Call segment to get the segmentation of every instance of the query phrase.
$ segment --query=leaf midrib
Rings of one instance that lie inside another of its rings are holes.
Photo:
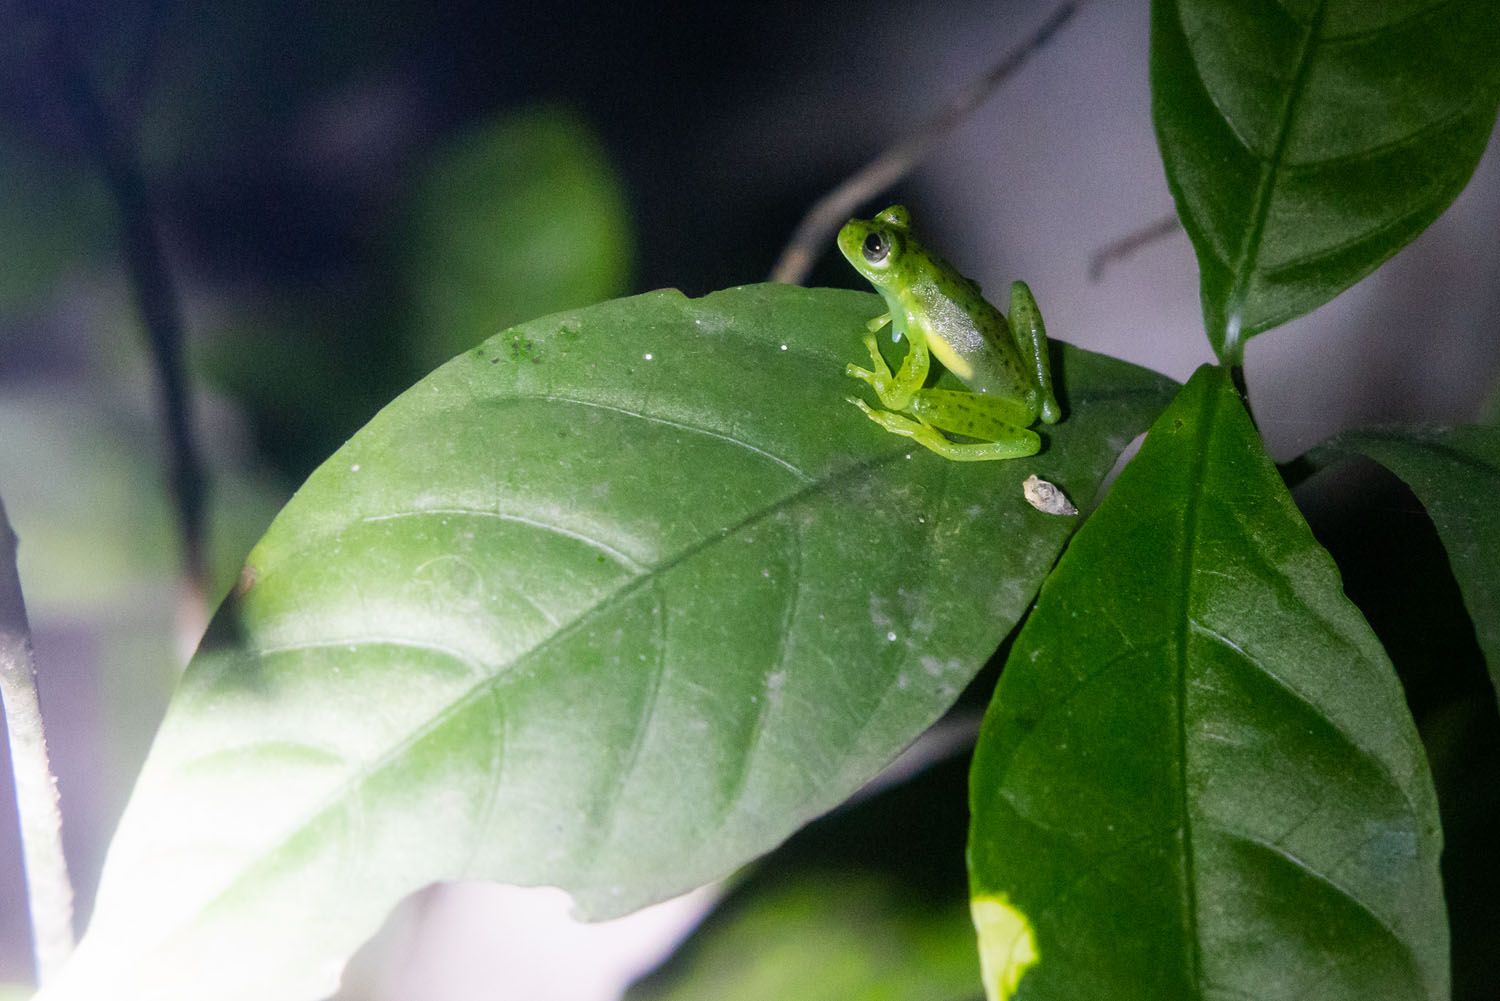
[[[1328,0],[1321,0],[1307,25],[1297,60],[1297,67],[1280,113],[1276,138],[1270,157],[1264,161],[1251,209],[1251,224],[1240,252],[1240,262],[1234,270],[1234,279],[1225,301],[1224,328],[1219,333],[1221,359],[1231,364],[1239,364],[1247,334],[1242,326],[1244,304],[1250,279],[1255,269],[1270,211],[1272,197],[1287,149],[1298,106],[1310,69],[1315,40],[1321,30]]]
[[[520,673],[517,668],[584,627],[597,615],[609,611],[691,558],[823,490],[842,485],[848,479],[900,459],[909,451],[904,447],[836,470],[824,479],[813,480],[719,532],[698,540],[649,570],[627,580],[536,645],[516,655],[510,661],[457,696],[423,724],[399,740],[391,749],[341,784],[298,821],[287,826],[285,835],[262,850],[216,893],[182,919],[177,928],[159,940],[164,948],[178,939],[196,918],[219,906],[300,833],[458,713],[498,682],[515,680]]]
[[[1204,476],[1207,464],[1207,450],[1218,411],[1219,393],[1212,388],[1205,398],[1195,438],[1192,464],[1186,469],[1187,502],[1184,506],[1181,527],[1183,551],[1178,587],[1178,611],[1175,619],[1178,805],[1182,834],[1182,903],[1184,927],[1188,937],[1187,972],[1189,982],[1200,995],[1203,977],[1198,914],[1198,896],[1193,841],[1192,818],[1188,787],[1188,734],[1187,711],[1189,655],[1199,512],[1203,497]]]

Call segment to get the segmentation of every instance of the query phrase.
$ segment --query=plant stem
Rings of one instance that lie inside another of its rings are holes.
[[[923,160],[930,151],[981,105],[1074,15],[1086,0],[1070,0],[1061,4],[1029,38],[958,93],[940,111],[905,138],[886,149],[827,194],[818,200],[801,220],[769,276],[772,281],[797,285],[805,281],[818,255],[840,225],[865,201],[902,179]]]
[[[1123,260],[1142,248],[1174,234],[1182,228],[1177,214],[1171,213],[1104,246],[1091,255],[1088,270],[1088,277],[1091,282],[1098,282],[1111,264]]]
[[[1236,363],[1228,366],[1231,382],[1253,426],[1260,432],[1260,428],[1251,404],[1248,386],[1246,379],[1242,359]]]
[[[28,622],[16,563],[17,541],[0,499],[0,700],[3,704],[9,740],[38,982],[44,985],[57,973],[73,949],[73,893],[61,840],[61,817],[57,788],[49,763],[41,714]]]
[[[169,487],[177,509],[184,575],[190,590],[201,598],[205,588],[204,549],[207,483],[193,432],[192,400],[185,375],[182,356],[183,325],[179,303],[159,236],[146,184],[132,145],[114,126],[90,79],[84,61],[72,44],[65,19],[54,12],[51,33],[53,63],[70,113],[97,161],[119,212],[123,253],[143,323],[157,377],[161,409],[170,456]]]

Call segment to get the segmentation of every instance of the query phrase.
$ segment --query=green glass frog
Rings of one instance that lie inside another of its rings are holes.
[[[1040,311],[1026,284],[1012,283],[1009,320],[984,298],[978,286],[912,238],[908,210],[897,204],[868,220],[852,219],[840,231],[837,242],[842,253],[884,298],[889,312],[870,321],[864,341],[872,358],[873,372],[850,363],[845,372],[871,385],[886,410],[876,410],[860,399],[850,398],[869,418],[892,433],[907,437],[950,460],[969,461],[1019,458],[1039,452],[1041,439],[1029,426],[1038,420],[1053,424],[1063,416],[1053,393],[1046,335]],[[889,322],[894,340],[906,339],[909,347],[898,372],[893,374],[881,355],[875,334]],[[924,387],[932,354],[968,388],[968,392]],[[952,442],[942,431],[976,440],[969,442]]]

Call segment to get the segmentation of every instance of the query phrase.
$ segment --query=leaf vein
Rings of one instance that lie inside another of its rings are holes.
[[[646,422],[689,432],[729,443],[776,464],[803,482],[813,482],[813,477],[791,462],[769,451],[733,435],[693,424],[610,404],[573,397],[551,394],[537,394],[529,396],[512,396],[509,400],[537,400],[563,403],[611,412],[638,419]]]
[[[1260,245],[1268,219],[1277,175],[1287,152],[1300,98],[1310,71],[1315,40],[1320,30],[1328,0],[1320,0],[1311,20],[1307,26],[1290,87],[1280,114],[1275,140],[1270,157],[1264,160],[1260,179],[1256,186],[1251,213],[1251,224],[1241,248],[1239,262],[1233,270],[1234,277],[1226,302],[1226,330],[1219,332],[1224,353],[1232,363],[1237,363],[1243,349],[1240,327],[1249,282],[1260,253]]]
[[[722,830],[734,813],[747,789],[753,758],[759,747],[771,709],[772,697],[771,676],[785,669],[791,637],[802,592],[801,565],[802,538],[799,527],[793,524],[791,529],[788,565],[788,576],[791,582],[791,588],[783,610],[782,625],[777,651],[762,683],[762,690],[755,720],[743,751],[738,759],[739,765],[730,777],[723,816],[715,831]]]
[[[625,568],[635,572],[645,571],[644,565],[621,550],[590,535],[552,523],[509,512],[463,507],[440,507],[398,511],[366,516],[360,519],[361,523],[376,523],[403,519],[433,517],[468,517],[492,519],[528,526],[582,543],[602,553]]]
[[[1329,726],[1345,743],[1373,765],[1390,780],[1390,784],[1399,791],[1409,812],[1413,817],[1421,815],[1408,792],[1377,753],[1360,742],[1348,730],[1326,714],[1316,701],[1298,689],[1287,679],[1267,666],[1229,638],[1194,619],[1189,624],[1191,629],[1233,653],[1237,660],[1273,682],[1282,690],[1309,709]]]
[[[286,834],[237,871],[228,882],[209,895],[195,913],[204,914],[230,896],[239,885],[254,878],[261,867],[270,863],[296,836],[348,796],[456,716],[495,685],[513,681],[545,651],[584,628],[593,617],[628,600],[637,590],[689,559],[809,497],[843,483],[847,478],[902,459],[908,450],[904,447],[831,471],[825,478],[811,481],[720,531],[695,541],[643,575],[633,577],[529,649],[518,654],[492,674],[464,653],[428,643],[397,639],[380,640],[450,655],[475,669],[484,676],[423,723],[392,744],[388,751],[335,788],[298,821],[288,826]],[[347,640],[307,641],[272,649],[276,652],[348,645]],[[180,928],[162,937],[169,942],[185,929]]]
[[[654,654],[646,689],[630,746],[619,766],[615,777],[607,783],[605,796],[595,809],[597,834],[594,843],[592,870],[596,870],[606,863],[606,850],[618,825],[619,810],[627,789],[635,775],[659,705],[668,669],[667,613],[658,578],[653,578],[650,585],[653,627],[652,634]]]
[[[1411,943],[1396,931],[1392,924],[1370,904],[1352,890],[1337,881],[1330,875],[1319,871],[1304,859],[1287,850],[1284,846],[1271,843],[1256,835],[1240,830],[1220,828],[1220,833],[1231,839],[1250,845],[1292,865],[1295,869],[1332,890],[1351,903],[1365,914],[1395,943],[1408,959],[1410,968],[1414,971],[1421,970],[1421,965]]]

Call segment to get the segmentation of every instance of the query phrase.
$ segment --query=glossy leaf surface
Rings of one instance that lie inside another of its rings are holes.
[[[1058,354],[1069,414],[1034,461],[952,464],[880,431],[843,400],[865,320],[882,310],[872,294],[754,285],[694,300],[663,291],[550,317],[509,330],[447,364],[394,401],[308,480],[250,555],[240,598],[223,609],[183,681],[110,852],[93,921],[74,963],[47,998],[311,999],[330,993],[345,959],[405,893],[435,880],[469,877],[567,888],[586,917],[614,916],[729,873],[852,793],[943,711],[1017,621],[1077,520],[1042,516],[1022,500],[1020,481],[1034,471],[1086,504],[1120,450],[1167,401],[1167,381],[1130,365],[1063,347]]]
[[[1101,506],[1070,544],[1012,649],[981,733],[971,776],[971,892],[1005,899],[1034,929],[1037,962],[1020,978],[1017,999],[1324,999],[1439,999],[1448,996],[1447,931],[1438,870],[1440,840],[1435,799],[1424,756],[1392,667],[1362,616],[1344,596],[1332,558],[1316,543],[1265,453],[1223,369],[1201,369],[1157,422]]]
[[[1480,426],[1435,429],[1389,429],[1345,432],[1314,452],[1320,460],[1338,454],[1363,454],[1389,469],[1412,489],[1428,512],[1443,543],[1496,688],[1500,693],[1500,429]]]
[[[1486,145],[1500,98],[1500,19],[1491,0],[1369,2],[1365,0],[1154,0],[1151,64],[1154,121],[1170,187],[1198,257],[1206,329],[1217,352],[1234,359],[1243,340],[1321,305],[1374,269],[1431,223],[1465,185]]]

